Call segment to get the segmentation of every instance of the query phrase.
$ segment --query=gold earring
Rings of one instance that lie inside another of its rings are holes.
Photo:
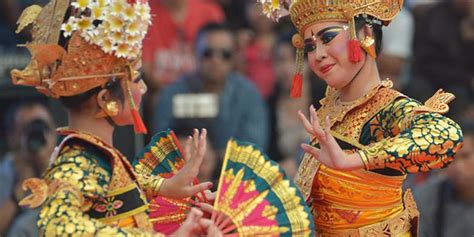
[[[105,111],[108,116],[113,117],[118,115],[119,111],[118,105],[117,101],[111,100],[113,101],[110,101],[106,102],[105,109],[107,111]]]
[[[103,108],[94,116],[97,118],[113,117],[118,115],[119,110],[117,101],[107,101],[104,108]]]
[[[368,55],[375,59],[376,58],[375,41],[371,36],[366,36],[362,42],[361,43],[361,47],[366,51]]]

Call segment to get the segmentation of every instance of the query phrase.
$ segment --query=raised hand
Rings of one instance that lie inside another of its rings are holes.
[[[197,193],[208,189],[212,187],[212,182],[205,182],[198,184],[192,184],[199,172],[200,165],[202,164],[206,150],[206,142],[207,130],[203,128],[201,132],[195,128],[192,138],[191,135],[186,142],[186,145],[184,155],[186,162],[182,169],[173,177],[164,181],[160,189],[159,194],[166,197],[178,199],[194,196]]]
[[[308,144],[301,144],[302,149],[318,160],[327,167],[338,170],[352,170],[364,168],[364,165],[361,158],[358,153],[349,154],[343,151],[330,132],[330,124],[329,117],[325,117],[326,125],[324,130],[320,125],[317,113],[313,106],[311,105],[309,110],[310,114],[310,119],[309,121],[301,111],[298,111],[298,115],[304,126],[305,130],[319,142],[320,147],[319,149]]]

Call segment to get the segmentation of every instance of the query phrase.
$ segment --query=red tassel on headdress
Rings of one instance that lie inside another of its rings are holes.
[[[125,88],[122,89],[126,90],[126,91],[130,105],[130,109],[131,113],[134,123],[134,129],[136,134],[145,134],[147,133],[147,129],[143,122],[143,121],[138,111],[138,109],[135,103],[130,86],[130,82],[132,78],[132,69],[130,65],[128,65],[127,70],[128,68],[128,72],[129,78],[125,78],[124,84]]]
[[[301,97],[302,91],[303,75],[300,73],[298,73],[294,75],[293,80],[292,86],[291,90],[290,95],[292,98],[297,98]]]
[[[292,43],[293,45],[296,49],[296,62],[295,64],[296,68],[295,73],[293,77],[292,87],[290,93],[290,97],[293,98],[300,98],[302,95],[303,78],[304,62],[304,41],[300,34],[296,33],[298,34],[293,35],[292,39]]]
[[[353,39],[349,41],[349,61],[353,63],[356,63],[361,61],[363,56],[361,47],[360,43],[357,39]]]
[[[134,123],[134,127],[135,133],[140,134],[147,134],[147,129],[143,122],[143,121],[137,109],[131,109],[131,111]]]
[[[353,63],[357,63],[361,61],[363,56],[361,45],[359,40],[358,39],[355,27],[355,21],[353,16],[351,16],[351,18],[348,23],[349,23],[350,39],[348,45],[348,53],[349,61]]]

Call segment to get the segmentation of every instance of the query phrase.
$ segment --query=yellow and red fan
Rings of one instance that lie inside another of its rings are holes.
[[[314,236],[314,222],[311,213],[298,189],[276,162],[271,160],[253,144],[229,140],[227,146],[214,206],[214,211],[211,218],[216,224],[225,236]]]

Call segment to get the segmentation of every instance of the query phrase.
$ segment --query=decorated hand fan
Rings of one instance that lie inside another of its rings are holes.
[[[169,130],[157,134],[153,137],[150,143],[140,152],[133,165],[137,173],[148,175],[158,175],[164,178],[172,178],[184,165],[185,161],[178,140],[173,131]],[[186,214],[190,207],[192,199],[172,199],[158,196],[150,200],[150,220],[153,225],[154,230],[166,234],[170,234],[175,232],[186,218]]]
[[[305,203],[304,199],[296,186],[276,163],[270,159],[252,144],[230,140],[227,146],[216,197],[212,219],[225,236],[314,236],[314,224],[311,213]]]
[[[175,175],[179,169],[183,167],[185,162],[183,154],[177,138],[172,130],[168,130],[159,133],[154,136],[150,142],[138,155],[133,164],[137,173],[148,175],[159,175],[165,178],[169,178]]]

